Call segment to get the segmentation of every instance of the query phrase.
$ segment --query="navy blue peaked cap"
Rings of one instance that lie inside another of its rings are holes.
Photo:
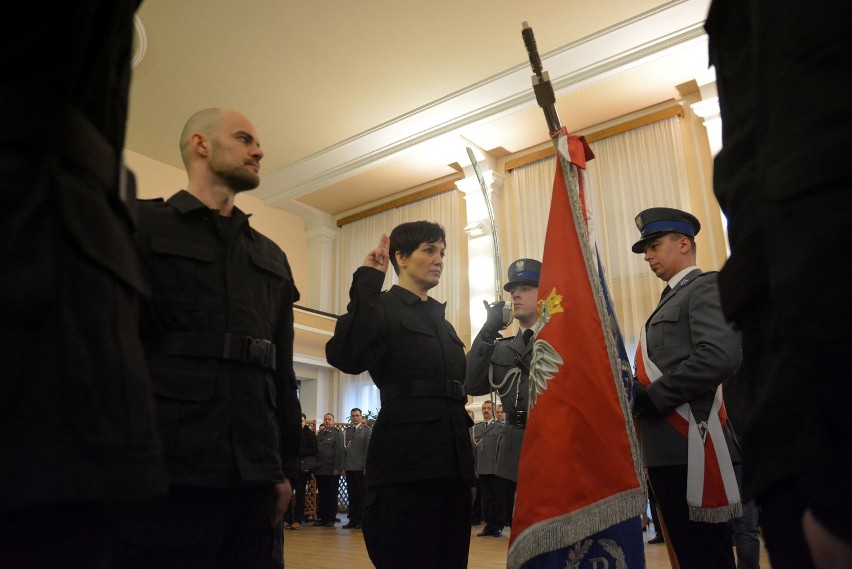
[[[506,291],[511,292],[516,286],[523,285],[538,287],[541,268],[541,263],[533,259],[523,258],[515,261],[511,264],[508,270],[508,282],[503,286]]]
[[[642,253],[647,242],[662,235],[670,233],[677,233],[693,237],[700,231],[700,221],[693,215],[684,211],[672,208],[657,207],[644,210],[636,216],[635,223],[641,234],[640,240],[633,244],[632,249],[633,253]]]

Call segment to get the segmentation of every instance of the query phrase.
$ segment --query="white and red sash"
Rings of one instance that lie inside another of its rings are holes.
[[[723,431],[727,419],[721,384],[717,389],[707,422],[697,423],[687,402],[665,415],[667,420],[688,442],[687,499],[690,520],[704,522],[716,523],[742,516],[741,500],[732,462]],[[646,336],[643,328],[636,354],[636,376],[643,385],[649,385],[664,375],[648,356]]]

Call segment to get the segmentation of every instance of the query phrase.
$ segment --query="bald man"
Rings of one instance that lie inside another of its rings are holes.
[[[233,204],[236,194],[258,187],[262,152],[255,128],[244,115],[228,109],[206,109],[190,117],[181,135],[180,148],[188,176],[188,187],[169,198],[140,202],[138,246],[152,286],[152,297],[143,310],[141,330],[155,395],[159,429],[169,473],[170,495],[134,506],[119,526],[116,567],[268,567],[272,550],[272,522],[279,520],[290,500],[300,441],[300,410],[293,367],[293,304],[299,298],[285,254],[277,245],[251,227],[247,215]]]

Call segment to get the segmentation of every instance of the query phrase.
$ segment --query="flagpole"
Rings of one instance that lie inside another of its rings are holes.
[[[543,70],[532,28],[524,21],[522,25],[522,35],[533,71],[535,74],[532,79],[533,86],[537,102],[543,110],[553,144],[557,144],[558,133],[562,126],[555,105],[555,94],[547,71]]]
[[[531,393],[530,406],[534,404],[533,392],[544,395],[539,404],[549,412],[579,405],[590,406],[615,421],[605,425],[589,424],[576,414],[569,417],[577,426],[612,436],[614,455],[600,473],[612,493],[601,499],[589,502],[588,493],[558,501],[556,509],[537,502],[521,512],[518,536],[511,536],[507,566],[516,569],[536,558],[535,568],[551,567],[550,560],[558,559],[563,567],[565,559],[579,561],[591,548],[620,567],[644,567],[643,542],[639,517],[647,506],[647,495],[639,458],[639,450],[630,415],[629,391],[630,367],[623,345],[597,250],[590,234],[580,169],[594,156],[583,138],[569,136],[561,124],[555,105],[555,94],[548,74],[543,70],[532,30],[524,21],[522,35],[534,74],[532,81],[537,102],[543,110],[558,160],[541,279],[547,299],[538,299],[541,316],[530,374]],[[552,416],[545,413],[541,418],[530,414],[522,455],[537,456],[550,451],[546,444],[529,436]],[[545,483],[549,473],[537,467],[521,464],[518,485],[520,499],[522,475],[538,485]],[[575,286],[580,293],[563,305],[563,286]],[[528,485],[523,496],[524,504],[539,499],[535,489]],[[565,337],[582,325],[585,335],[566,345]],[[569,459],[559,472],[571,473]],[[586,349],[581,355],[570,346],[582,345]],[[573,327],[563,319],[566,312],[571,314]],[[548,250],[556,264],[548,268]],[[623,422],[623,433],[611,426]],[[575,394],[587,395],[582,399],[570,399]],[[595,354],[593,359],[582,359],[589,353]],[[555,222],[560,228],[550,229]]]

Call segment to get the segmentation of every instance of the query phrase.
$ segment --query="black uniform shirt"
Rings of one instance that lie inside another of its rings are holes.
[[[464,346],[450,323],[444,319],[445,306],[431,298],[423,302],[418,295],[396,285],[388,291],[379,293],[385,274],[375,269],[361,266],[354,274],[347,313],[338,319],[334,336],[325,346],[328,362],[346,373],[357,374],[367,370],[380,390],[390,385],[418,381],[464,381],[465,371]],[[475,480],[469,428],[472,424],[465,410],[463,401],[426,397],[400,397],[384,403],[374,427],[367,458],[368,485],[375,486],[432,478]]]
[[[168,199],[140,202],[138,244],[152,287],[152,298],[142,316],[142,332],[157,401],[158,421],[172,483],[220,486],[242,481],[267,482],[280,480],[283,472],[289,479],[295,476],[300,437],[300,410],[293,367],[293,303],[299,299],[286,257],[279,247],[249,226],[247,214],[234,207],[230,230],[223,235],[217,221],[218,215],[185,190]],[[269,340],[276,345],[275,371],[243,362],[210,357],[192,357],[162,348],[169,338],[195,338],[199,346],[213,346],[227,334]]]

